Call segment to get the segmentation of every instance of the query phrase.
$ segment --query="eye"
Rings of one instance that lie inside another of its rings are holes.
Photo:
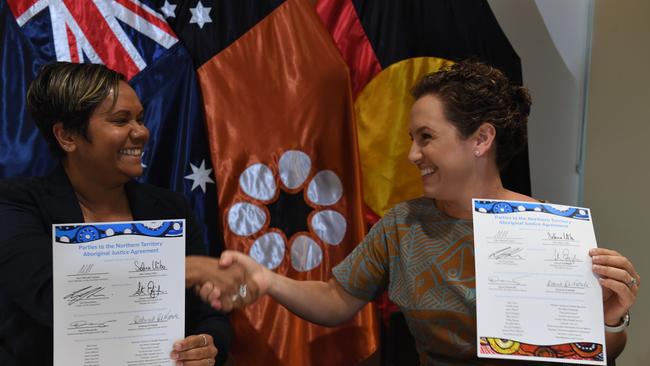
[[[129,120],[128,119],[120,118],[118,119],[114,119],[110,121],[113,123],[119,125],[123,125],[128,124]]]

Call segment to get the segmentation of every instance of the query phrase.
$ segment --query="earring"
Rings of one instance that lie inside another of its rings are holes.
[[[474,154],[477,158],[480,154],[480,151],[479,150],[475,150]]]

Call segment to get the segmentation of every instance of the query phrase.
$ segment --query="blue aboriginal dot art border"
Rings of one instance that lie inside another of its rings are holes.
[[[504,214],[526,212],[542,212],[566,218],[582,220],[590,220],[589,210],[582,208],[567,206],[561,206],[537,202],[511,202],[495,201],[477,200],[474,204],[474,210],[481,213],[496,214]]]
[[[59,225],[55,226],[55,241],[59,243],[70,244],[87,243],[108,237],[127,235],[134,235],[150,237],[177,237],[183,234],[184,221],[171,220],[173,221],[162,221],[119,223],[95,224],[67,225]]]

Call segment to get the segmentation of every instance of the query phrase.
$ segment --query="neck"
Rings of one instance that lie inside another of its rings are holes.
[[[465,180],[466,185],[455,190],[456,194],[448,199],[436,199],[436,204],[439,209],[449,216],[462,219],[472,219],[473,214],[472,203],[472,198],[495,199],[513,199],[514,192],[508,191],[503,187],[498,169],[494,166],[489,166],[479,167],[471,178]]]
[[[124,187],[124,183],[107,183],[100,180],[97,175],[85,173],[89,170],[80,168],[75,164],[71,164],[68,159],[64,159],[62,164],[71,183],[80,205],[85,221],[118,221],[127,219],[131,216],[128,198]]]

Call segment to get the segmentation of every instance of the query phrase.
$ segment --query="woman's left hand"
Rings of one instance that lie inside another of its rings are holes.
[[[171,358],[176,361],[176,365],[197,366],[211,366],[215,364],[215,358],[218,352],[217,348],[214,344],[212,336],[205,334],[200,334],[198,335],[191,335],[182,340],[175,342],[171,354]]]
[[[603,299],[605,323],[612,326],[618,325],[623,317],[629,310],[636,300],[640,284],[640,278],[633,265],[628,259],[617,252],[613,250],[601,248],[593,248],[589,253],[592,258],[593,264],[593,272],[601,276],[600,281],[603,291]]]

